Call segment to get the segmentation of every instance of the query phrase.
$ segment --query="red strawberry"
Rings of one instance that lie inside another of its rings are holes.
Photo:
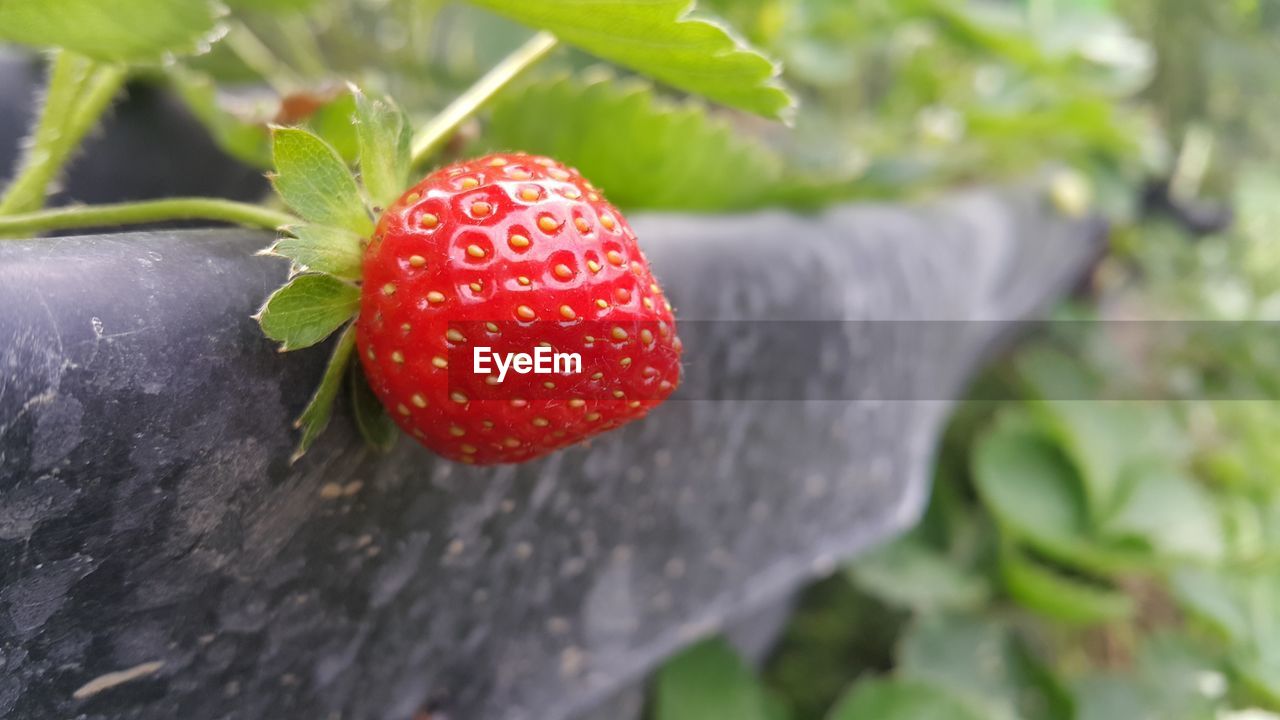
[[[579,172],[545,157],[498,154],[439,169],[410,190],[384,212],[364,257],[362,301],[356,330],[359,354],[371,386],[400,426],[429,448],[450,459],[479,464],[517,462],[535,458],[640,417],[667,398],[679,382],[681,349],[671,310],[625,220]],[[518,374],[516,360],[498,383],[497,359],[488,360],[488,375],[474,373],[475,348],[490,347],[489,358],[505,357],[505,353],[578,353],[581,372],[563,364],[557,374]]]

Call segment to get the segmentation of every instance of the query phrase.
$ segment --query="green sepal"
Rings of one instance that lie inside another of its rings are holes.
[[[359,161],[361,180],[372,203],[378,208],[385,208],[405,191],[409,183],[412,131],[406,116],[391,98],[371,99],[352,85],[351,91],[356,107],[356,132],[359,150]]]
[[[355,337],[354,324],[350,324],[340,335],[320,383],[308,404],[294,424],[302,433],[298,446],[289,461],[294,462],[304,455],[327,426],[332,414],[332,406],[341,385],[344,374],[354,347]]]
[[[370,387],[359,362],[352,364],[350,374],[351,405],[356,425],[367,444],[380,452],[387,452],[393,447],[398,436],[397,427]]]
[[[289,258],[299,266],[312,271],[325,273],[349,280],[359,280],[361,275],[363,248],[360,237],[344,229],[309,224],[290,227],[286,229],[292,236],[279,239],[263,253]]]
[[[369,237],[373,231],[373,222],[360,194],[357,182],[335,149],[321,138],[310,131],[300,128],[272,127],[272,151],[276,172],[272,176],[273,184],[283,201],[300,216],[311,223],[345,229],[361,237]]]
[[[267,337],[282,343],[280,350],[284,352],[311,346],[323,340],[358,313],[360,294],[358,288],[331,275],[320,273],[309,273],[294,277],[291,281],[273,293],[255,317]]]

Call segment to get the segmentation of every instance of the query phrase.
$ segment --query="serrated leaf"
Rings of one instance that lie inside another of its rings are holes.
[[[397,427],[385,410],[382,404],[369,386],[360,364],[356,363],[352,368],[350,374],[351,402],[353,414],[358,428],[366,442],[376,450],[385,452],[393,446],[398,436]]]
[[[776,79],[777,69],[774,64],[712,20],[689,17],[692,0],[545,0],[537,3],[524,0],[471,0],[472,3],[532,27],[547,30],[568,44],[672,86],[724,104],[773,118],[786,119],[793,109],[793,99]]]
[[[569,77],[529,85],[521,91],[502,95],[495,103],[488,128],[476,149],[508,150],[513,148],[548,155],[574,166],[604,190],[610,200],[621,207],[704,211],[752,208],[765,201],[781,176],[781,161],[765,147],[735,136],[726,122],[709,117],[705,109],[695,104],[678,105],[655,98],[651,85],[639,80],[621,82],[607,75],[597,75],[584,81]]]
[[[0,41],[8,41],[37,47],[58,47],[102,61],[139,63],[156,62],[168,57],[197,53],[214,38],[220,7],[217,3],[203,0],[111,0],[2,0],[0,4]]]
[[[294,237],[281,238],[270,249],[270,253],[289,258],[299,265],[311,270],[357,281],[361,276],[363,248],[359,237],[346,230],[318,225],[300,225],[287,229]]]
[[[655,690],[653,720],[766,720],[766,700],[761,686],[732,648],[719,638],[697,644],[669,661],[658,671]]]
[[[412,131],[404,114],[391,98],[371,99],[353,87],[352,93],[355,99],[361,180],[374,206],[385,208],[407,189],[409,177]]]
[[[361,198],[354,178],[335,150],[315,134],[303,129],[273,127],[273,158],[276,170],[273,181],[278,193],[287,205],[309,222],[349,230],[361,237],[367,237],[372,233],[373,224]]]
[[[314,442],[327,426],[331,417],[333,403],[342,384],[342,380],[354,346],[355,336],[354,325],[349,325],[339,337],[319,386],[301,415],[295,424],[302,432],[298,447],[291,457],[291,462],[295,461],[308,451]]]
[[[943,687],[916,680],[887,679],[861,680],[841,699],[827,716],[827,720],[986,720],[985,716],[968,707],[965,702]]]
[[[270,296],[258,316],[259,323],[266,336],[282,343],[281,351],[289,351],[311,346],[323,340],[357,313],[360,294],[359,288],[326,274],[312,273],[297,276]]]

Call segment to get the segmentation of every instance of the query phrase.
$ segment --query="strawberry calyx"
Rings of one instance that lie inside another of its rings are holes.
[[[354,319],[358,313],[363,251],[374,230],[374,216],[407,185],[410,168],[410,127],[402,111],[389,99],[371,99],[353,86],[360,174],[355,176],[334,148],[319,136],[304,128],[272,126],[272,152],[275,171],[269,176],[280,198],[304,221],[281,229],[286,234],[259,254],[286,257],[292,262],[289,280],[270,295],[254,317],[267,337],[280,343],[282,353],[313,346],[339,332],[339,338],[317,390],[295,424],[302,433],[293,460],[303,456],[328,424],[334,401],[346,378],[349,384],[357,426],[370,446],[386,449],[395,438],[393,428],[379,404],[371,398],[359,364],[349,362],[354,346]]]

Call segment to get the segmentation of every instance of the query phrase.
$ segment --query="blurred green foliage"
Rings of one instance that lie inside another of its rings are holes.
[[[996,183],[1048,176],[1051,200],[1064,212],[1102,211],[1113,221],[1113,251],[1097,268],[1086,291],[1058,312],[1063,321],[1008,356],[976,383],[943,439],[929,508],[917,527],[810,588],[775,651],[757,672],[718,639],[692,647],[654,675],[652,720],[1090,720],[1280,718],[1280,379],[1280,342],[1262,324],[1280,317],[1280,86],[1280,0],[702,0],[685,23],[676,1],[621,1],[605,15],[575,19],[572,4],[481,0],[480,5],[561,34],[579,50],[560,53],[507,90],[437,160],[495,148],[545,152],[578,166],[623,207],[723,212],[777,205],[812,208],[843,199],[909,199],[973,182]],[[68,16],[10,14],[0,38],[40,46],[60,44],[170,83],[228,151],[249,163],[269,164],[268,123],[305,125],[328,141],[349,164],[360,144],[344,79],[396,98],[417,128],[527,37],[529,29],[484,10],[443,0],[232,0],[223,38],[201,55],[156,65],[215,39],[209,2],[171,13],[153,0],[133,0],[129,22],[67,23]],[[1135,316],[1258,323],[1252,332],[1228,332],[1211,322],[1118,344],[1097,321]],[[725,24],[785,67],[781,81],[800,102],[791,127],[766,119],[783,113],[787,98],[768,78],[770,64],[706,21]],[[710,79],[697,72],[707,57],[654,50],[654,40],[723,49]],[[1071,397],[1107,398],[1139,386],[1176,402],[1070,401]],[[1209,202],[1231,207],[1235,224],[1187,221]],[[85,18],[101,12],[77,0]],[[618,65],[602,73],[600,56]]]
[[[1087,289],[1057,312],[1061,321],[1008,355],[978,381],[950,424],[937,465],[933,498],[920,525],[808,590],[780,643],[749,683],[772,690],[794,719],[881,720],[975,717],[1014,720],[1205,720],[1280,718],[1280,387],[1275,373],[1280,347],[1266,324],[1280,316],[1280,146],[1280,88],[1266,78],[1280,65],[1280,3],[1257,0],[1026,0],[1022,2],[724,1],[717,8],[786,61],[790,82],[810,105],[789,142],[820,157],[825,142],[865,152],[863,176],[895,179],[873,188],[897,198],[971,179],[987,181],[1041,167],[1066,167],[1088,180],[1098,204],[1114,221],[1113,251],[1096,269]],[[1177,323],[1131,342],[1117,342],[1109,320],[1126,316],[1231,322]],[[1229,206],[1235,223],[1208,232],[1172,218],[1168,207]],[[1166,194],[1141,212],[1143,178]],[[1135,387],[1167,401],[1133,402]],[[669,676],[658,674],[654,691],[661,694]],[[829,131],[805,135],[809,122]],[[654,720],[674,717],[655,706]]]
[[[1020,178],[1051,165],[1068,165],[1106,185],[1132,185],[1164,155],[1147,130],[1148,116],[1121,101],[1149,83],[1154,72],[1151,48],[1097,3],[1048,3],[1035,15],[1009,3],[938,0],[712,0],[698,4],[692,18],[730,25],[785,67],[781,80],[800,103],[792,127],[720,108],[681,93],[679,87],[734,105],[776,113],[780,95],[762,84],[759,56],[740,53],[715,69],[722,92],[709,92],[675,54],[638,49],[613,68],[614,80],[601,79],[600,60],[577,51],[561,54],[497,100],[493,115],[470,127],[453,153],[499,147],[545,148],[586,171],[622,207],[720,211],[780,204],[808,208],[847,198],[914,196],[968,181]],[[477,8],[435,0],[331,0],[327,2],[235,6],[226,39],[167,74],[237,157],[266,159],[260,142],[242,129],[279,119],[275,103],[263,101],[262,82],[297,105],[308,98],[325,108],[324,88],[340,77],[394,96],[417,123],[436,112],[520,42],[527,30]],[[618,53],[617,22],[605,28],[594,21],[575,31],[576,44],[610,60]],[[565,128],[625,127],[628,147],[576,139]],[[556,2],[539,11],[492,0],[513,17],[556,15]],[[618,158],[648,161],[649,172],[608,172]],[[661,2],[642,12],[667,13],[678,3]],[[342,147],[305,115],[299,119]],[[1104,195],[1124,210],[1119,192]],[[672,38],[704,30],[672,30]],[[716,180],[739,172],[733,185]]]
[[[760,142],[736,135],[726,121],[711,117],[698,106],[681,106],[655,97],[652,87],[634,79],[619,81],[615,76],[592,73],[580,78],[567,77],[531,84],[496,101],[489,123],[468,154],[517,149],[569,160],[594,183],[607,189],[611,201],[625,207],[693,210],[754,208],[781,188],[782,162]]]

